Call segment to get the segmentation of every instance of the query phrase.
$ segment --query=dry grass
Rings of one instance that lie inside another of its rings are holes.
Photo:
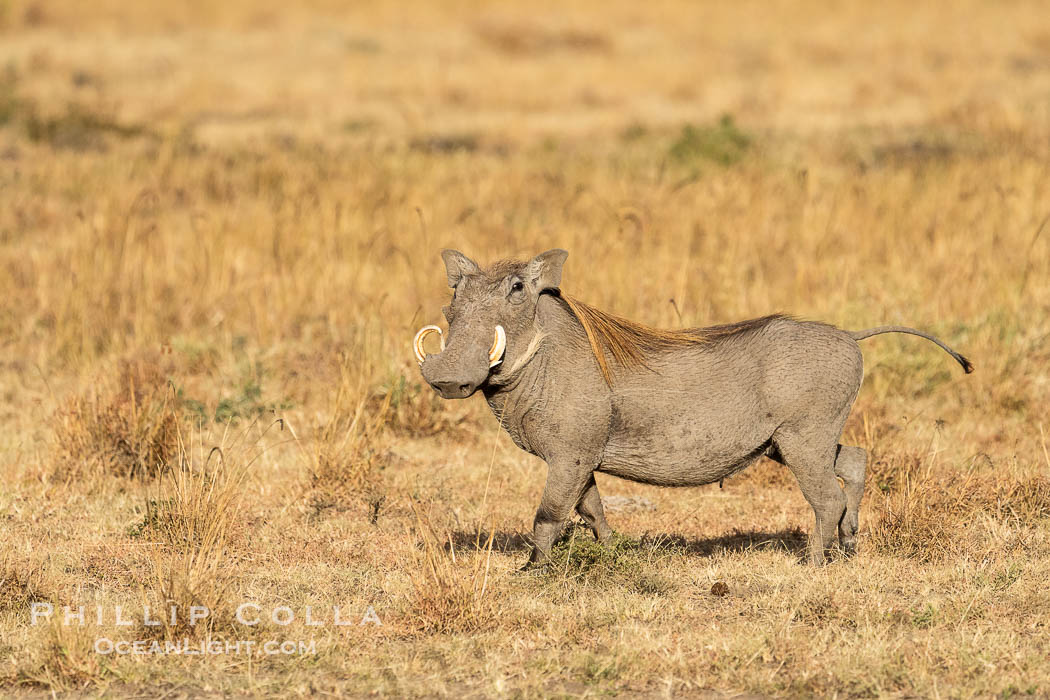
[[[130,478],[154,475],[166,469],[177,448],[178,432],[170,386],[161,364],[156,357],[139,356],[120,360],[116,380],[96,379],[84,395],[72,395],[55,413],[53,446],[54,478],[67,482],[81,482],[109,474]]]
[[[872,500],[881,501],[876,507],[880,517],[869,529],[869,542],[877,551],[927,562],[940,558],[965,556],[976,548],[972,528],[981,529],[989,521],[1024,531],[1026,524],[1045,522],[1050,516],[1050,479],[1041,474],[1026,477],[991,475],[968,470],[959,472],[903,465],[893,475],[895,482],[882,493],[876,492]],[[1009,544],[1024,549],[1027,540],[1022,536]]]
[[[143,603],[155,612],[149,619],[161,624],[147,625],[145,616],[139,633],[146,638],[157,636],[168,641],[184,638],[210,639],[222,632],[231,637],[236,630],[231,620],[235,607],[230,603],[229,590],[239,558],[236,553],[244,548],[244,521],[243,486],[262,449],[255,422],[235,435],[226,432],[215,446],[206,447],[200,432],[186,440],[180,433],[177,455],[158,482],[155,496],[146,501],[144,520],[135,529],[136,536],[155,542],[151,552],[151,576],[143,592]],[[190,610],[195,606],[207,608],[211,612],[205,619],[193,620]]]
[[[375,524],[386,496],[380,471],[385,464],[387,454],[385,450],[386,432],[392,394],[378,401],[371,401],[366,388],[353,387],[348,366],[344,363],[339,384],[335,391],[331,409],[319,428],[309,456],[307,493],[310,506],[318,513],[329,508],[346,511],[351,501],[362,497],[369,508],[371,522]]]
[[[206,695],[331,693],[424,696],[703,694],[1001,697],[1050,693],[1045,582],[1050,576],[1050,371],[1050,17],[1039,2],[828,6],[821,3],[541,3],[526,10],[507,4],[159,3],[0,2],[0,483],[0,694],[63,692]],[[666,490],[598,478],[618,540],[602,549],[580,527],[568,531],[547,574],[518,574],[546,469],[509,443],[480,399],[443,403],[421,383],[408,340],[448,302],[439,248],[455,247],[483,262],[565,247],[564,292],[615,315],[669,330],[785,312],[854,329],[889,322],[928,328],[975,361],[969,377],[923,340],[886,335],[863,342],[867,376],[844,439],[872,454],[858,557],[814,571],[800,564],[812,514],[786,469],[766,461],[717,488]],[[156,641],[313,640],[313,654],[101,655],[93,648],[98,638]],[[145,625],[141,607],[214,608],[206,622]],[[260,624],[246,628],[231,617],[241,602],[260,604]],[[87,609],[85,625],[61,625],[64,605]],[[52,603],[55,616],[31,625],[33,602]],[[296,612],[288,626],[269,617],[281,605]],[[334,626],[332,605],[356,624]],[[307,605],[327,624],[307,625]],[[134,624],[115,624],[117,604]]]
[[[463,562],[462,554],[457,561],[454,539],[450,531],[439,536],[431,519],[420,503],[412,502],[412,509],[416,517],[417,534],[420,544],[412,578],[413,594],[411,605],[415,624],[423,634],[442,634],[469,633],[496,627],[499,607],[495,592],[488,587],[494,532],[490,532],[484,541],[479,531],[474,542],[478,553],[470,560]]]

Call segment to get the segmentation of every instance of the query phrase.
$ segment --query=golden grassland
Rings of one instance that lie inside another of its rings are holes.
[[[694,693],[959,697],[1050,693],[1050,368],[1050,15],[1039,2],[828,5],[821,3],[415,3],[89,3],[0,1],[0,611],[0,693],[220,694],[571,695]],[[853,329],[896,322],[932,330],[975,362],[972,376],[923,340],[888,335],[863,342],[867,376],[844,439],[871,452],[859,556],[817,570],[800,564],[812,513],[784,468],[765,461],[719,487],[667,490],[598,477],[618,539],[602,550],[580,530],[569,530],[550,573],[519,574],[546,467],[513,446],[479,399],[444,403],[422,384],[408,344],[418,326],[438,321],[448,293],[437,250],[448,245],[483,261],[568,248],[563,289],[604,309],[665,328],[726,322],[781,311]],[[97,637],[119,640],[314,640],[316,653],[135,656],[94,653]],[[296,611],[293,624],[235,625],[231,612],[245,600]],[[142,605],[182,611],[174,624],[143,625]],[[332,604],[356,623],[371,605],[382,624],[332,625]],[[85,626],[59,624],[64,605],[88,607]],[[33,601],[57,606],[52,621],[29,624]],[[213,616],[193,626],[182,612],[207,605]],[[132,626],[114,625],[114,606],[131,612]],[[306,626],[308,604],[326,624]]]

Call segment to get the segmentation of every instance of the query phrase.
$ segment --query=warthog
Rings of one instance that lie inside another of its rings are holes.
[[[443,310],[450,327],[439,354],[425,354],[423,343],[438,327],[429,325],[418,333],[413,346],[425,380],[445,399],[470,397],[478,388],[517,446],[548,462],[547,480],[535,519],[530,564],[547,562],[551,547],[575,509],[601,541],[611,536],[593,474],[599,471],[637,482],[665,486],[694,486],[715,483],[767,456],[789,467],[816,516],[809,540],[809,560],[821,565],[837,540],[845,553],[854,552],[868,456],[862,448],[839,444],[839,437],[863,379],[863,362],[858,340],[886,332],[910,333],[935,342],[971,373],[971,362],[931,335],[906,327],[886,326],[853,332],[778,315],[726,325],[682,330],[658,330],[610,315],[559,292],[565,250],[550,250],[527,262],[501,261],[484,270],[458,251],[442,251],[453,299]]]

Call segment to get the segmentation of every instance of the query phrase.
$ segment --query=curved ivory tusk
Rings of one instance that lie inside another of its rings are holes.
[[[441,343],[441,350],[444,351],[445,345],[442,331],[437,325],[428,325],[420,329],[415,336],[413,340],[413,349],[416,357],[419,364],[422,365],[426,358],[426,354],[424,348],[424,343],[427,337],[434,332],[438,333]]]
[[[490,368],[500,364],[503,360],[506,344],[506,335],[504,329],[501,325],[496,325],[495,332],[494,342],[489,352]]]

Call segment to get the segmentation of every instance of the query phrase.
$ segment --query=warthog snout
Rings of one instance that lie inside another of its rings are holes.
[[[464,340],[446,348],[441,330],[436,326],[426,326],[418,332],[413,342],[414,352],[420,364],[423,377],[444,399],[468,398],[485,382],[491,369],[502,362],[506,346],[506,335],[502,326],[496,325],[490,347],[486,349],[484,343]],[[427,354],[424,349],[426,338],[435,331],[441,338],[441,351],[438,355]]]
[[[431,386],[445,399],[466,398],[472,395],[477,388],[477,384],[471,383],[461,383],[457,380],[438,381],[434,380],[428,380]]]

